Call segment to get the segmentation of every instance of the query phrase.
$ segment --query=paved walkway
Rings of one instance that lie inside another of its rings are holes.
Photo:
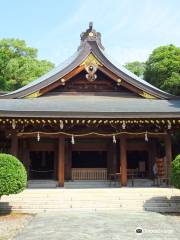
[[[180,238],[180,221],[179,217],[171,216],[166,216],[156,213],[149,212],[129,213],[116,210],[100,211],[95,212],[91,211],[77,212],[68,211],[64,212],[49,212],[36,215],[25,228],[15,239],[18,240],[47,240],[51,239],[56,240],[118,240],[134,240],[138,239],[159,240],[163,239],[164,240],[168,239],[179,240]],[[142,233],[136,233],[136,228],[142,229]]]

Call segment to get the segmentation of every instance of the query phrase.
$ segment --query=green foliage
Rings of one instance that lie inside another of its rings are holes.
[[[145,64],[144,62],[134,61],[135,62],[130,62],[125,64],[124,66],[130,71],[137,75],[138,76],[143,78],[143,76],[145,69]]]
[[[165,81],[162,85],[162,89],[163,89],[172,93],[175,95],[179,95],[180,97],[180,73],[175,73],[173,72],[170,78],[166,79]]]
[[[22,163],[15,157],[11,155],[7,154],[2,154],[1,152],[0,157],[0,196],[4,195],[15,194],[20,192],[24,190],[27,184],[27,174],[25,169]]]
[[[41,76],[53,68],[54,64],[48,61],[44,60],[37,60],[37,49],[28,47],[25,42],[25,41],[17,39],[2,39],[0,42],[0,90],[7,91],[15,90],[25,85],[35,79]]]
[[[180,189],[180,154],[178,155],[177,155],[175,159],[172,163],[172,174],[171,181],[172,183],[175,187]]]
[[[173,158],[179,154],[179,150],[180,136],[180,129],[176,129],[176,130],[172,136],[173,150]]]
[[[168,45],[166,46],[162,46],[155,49],[150,56],[146,63],[146,66],[144,74],[145,80],[146,80],[155,86],[161,89],[169,92],[176,95],[180,95],[180,48],[173,45]]]

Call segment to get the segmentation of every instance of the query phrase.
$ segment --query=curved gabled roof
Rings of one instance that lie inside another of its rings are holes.
[[[78,51],[71,57],[60,65],[41,77],[35,80],[23,87],[19,89],[9,93],[1,96],[1,98],[22,98],[33,93],[34,92],[38,91],[43,88],[55,82],[74,69],[81,64],[81,63],[88,55],[89,51],[88,51],[84,49]]]
[[[126,82],[151,95],[159,99],[172,99],[176,97],[163,91],[155,87],[144,80],[141,79],[117,63],[113,60],[105,53],[104,48],[101,43],[101,34],[95,31],[91,25],[86,31],[81,34],[81,44],[77,51],[73,56],[63,63],[48,73],[17,90],[7,94],[0,96],[0,98],[23,98],[36,92],[40,90],[45,87],[46,87],[62,78],[67,74],[72,71],[80,65],[81,65],[84,60],[92,53],[96,59],[105,67],[108,69],[118,77],[122,79]]]

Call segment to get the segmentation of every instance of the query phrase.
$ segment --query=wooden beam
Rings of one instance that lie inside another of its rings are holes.
[[[14,157],[18,157],[18,138],[16,133],[14,131],[11,136],[11,146],[10,151],[11,155],[16,156]]]
[[[121,135],[120,140],[120,164],[121,180],[121,184],[122,186],[126,186],[127,184],[128,179],[127,176],[127,152],[126,143],[126,139],[125,135]]]
[[[107,144],[99,143],[93,143],[87,144],[89,143],[85,144],[81,143],[77,144],[75,143],[72,147],[72,151],[107,151]]]
[[[43,87],[40,91],[41,96],[42,95],[54,89],[55,88],[60,87],[58,86],[63,86],[61,81],[57,79],[58,80],[53,83],[44,88]],[[70,79],[79,73],[84,69],[84,66],[79,66],[73,70],[63,77],[61,78],[65,79],[65,84],[66,82],[66,81]]]
[[[128,90],[133,92],[139,95],[142,91],[140,90],[136,87],[130,84],[123,80],[122,80],[120,84],[121,86],[127,88]],[[116,82],[118,82],[116,81],[120,78],[119,77],[110,71],[110,70],[103,66],[101,68],[99,65],[99,70],[100,70],[105,74],[110,77],[110,78]]]
[[[64,136],[60,136],[58,140],[58,179],[59,185],[60,187],[64,187],[64,170],[65,154],[65,140]]]

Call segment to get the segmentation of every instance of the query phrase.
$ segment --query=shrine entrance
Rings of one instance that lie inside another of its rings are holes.
[[[133,151],[127,151],[127,171],[129,171],[128,174],[134,173],[134,177],[143,178],[148,177],[148,162],[149,156],[148,151],[141,151],[135,150]]]
[[[73,152],[72,153],[72,180],[106,180],[107,178],[107,152],[105,151],[75,151]]]
[[[54,177],[54,169],[55,155],[53,151],[30,151],[29,155],[30,159],[30,179],[53,179]]]
[[[107,168],[107,155],[106,151],[73,151],[72,154],[72,167],[75,168]]]

